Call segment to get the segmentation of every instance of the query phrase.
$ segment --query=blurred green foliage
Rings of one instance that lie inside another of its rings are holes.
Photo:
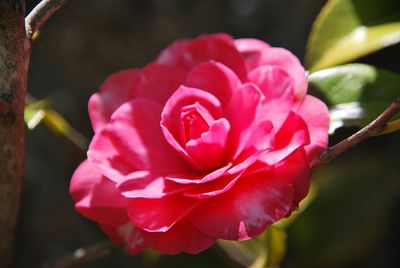
[[[397,43],[400,41],[400,2],[396,0],[329,0],[315,21],[308,40],[306,58],[306,67],[312,71],[320,70],[325,68],[352,61],[360,57]]]
[[[337,128],[345,126],[355,126],[362,127],[368,124],[374,119],[399,96],[400,88],[400,75],[365,64],[347,64],[318,71],[311,74],[308,78],[310,90],[322,94],[322,97],[330,107],[331,123],[330,133],[333,133]],[[398,114],[394,119],[399,118]]]

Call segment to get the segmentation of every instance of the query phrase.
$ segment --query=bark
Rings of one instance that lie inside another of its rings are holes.
[[[1,267],[10,267],[13,255],[13,250],[14,230],[18,212],[22,177],[24,165],[24,125],[23,120],[24,104],[27,82],[27,76],[30,48],[30,42],[26,36],[24,22],[25,8],[23,0],[1,0],[0,3],[0,261]]]

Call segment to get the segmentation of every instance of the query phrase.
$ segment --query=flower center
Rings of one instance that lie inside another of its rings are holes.
[[[195,104],[189,105],[182,107],[181,111],[180,120],[180,131],[181,141],[184,146],[188,141],[193,140],[200,138],[203,133],[208,131],[213,120],[214,120],[212,116],[208,113],[206,109],[197,102]]]

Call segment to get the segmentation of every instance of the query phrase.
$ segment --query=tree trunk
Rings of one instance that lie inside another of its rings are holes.
[[[28,65],[31,45],[26,36],[24,23],[25,7],[23,0],[0,0],[0,263],[1,267],[10,267],[13,255],[13,249],[14,231],[17,218],[21,187],[21,182],[24,165],[24,125],[23,121],[24,103],[26,91]]]

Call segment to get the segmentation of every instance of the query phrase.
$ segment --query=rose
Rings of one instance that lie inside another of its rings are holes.
[[[310,161],[327,145],[328,113],[326,106],[319,100],[306,94],[307,87],[304,70],[297,58],[285,49],[271,47],[262,41],[253,39],[233,39],[225,34],[203,35],[193,40],[180,40],[167,47],[153,62],[141,69],[127,69],[111,75],[89,100],[89,113],[95,133],[88,151],[88,158],[76,169],[71,182],[71,192],[77,211],[100,224],[101,228],[117,243],[124,243],[128,252],[135,253],[149,247],[166,254],[175,254],[180,252],[197,253],[211,246],[216,239],[245,240],[261,234],[267,226],[291,214],[306,195],[310,184]]]

